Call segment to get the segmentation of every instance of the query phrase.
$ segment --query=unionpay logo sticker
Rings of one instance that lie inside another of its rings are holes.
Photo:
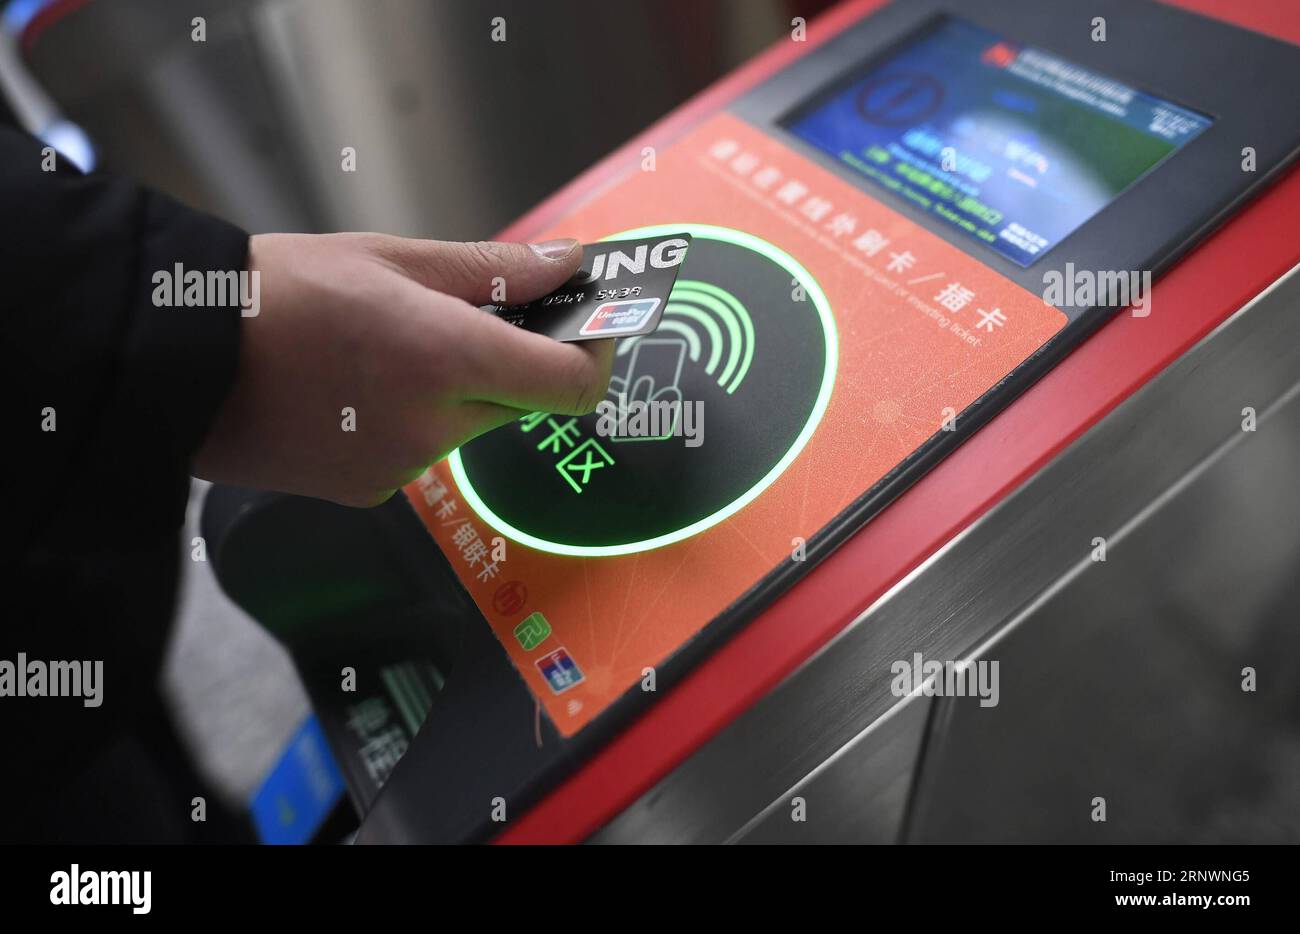
[[[595,310],[580,330],[581,335],[615,336],[636,331],[645,325],[657,308],[661,300],[657,298],[605,302]]]
[[[553,692],[558,694],[568,690],[584,680],[584,676],[566,649],[561,647],[537,660],[536,665]]]

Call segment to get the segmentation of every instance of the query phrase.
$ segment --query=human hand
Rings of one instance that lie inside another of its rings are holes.
[[[357,506],[376,505],[450,451],[478,435],[536,410],[576,416],[591,412],[606,393],[612,363],[613,340],[566,344],[517,328],[475,307],[491,301],[495,285],[503,281],[511,304],[528,301],[552,291],[577,272],[583,253],[577,241],[563,240],[540,245],[443,242],[353,233],[326,235],[256,235],[250,241],[249,270],[260,273],[260,314],[243,319],[237,379],[194,463],[195,475],[216,481],[301,494]],[[354,412],[350,431],[344,409]]]

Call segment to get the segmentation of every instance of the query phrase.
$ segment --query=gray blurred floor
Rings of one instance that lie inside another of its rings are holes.
[[[309,710],[307,698],[286,651],[222,593],[208,563],[191,561],[189,543],[197,534],[202,501],[210,484],[194,480],[183,541],[183,576],[176,621],[163,674],[163,687],[184,740],[203,773],[229,804],[244,806]]]

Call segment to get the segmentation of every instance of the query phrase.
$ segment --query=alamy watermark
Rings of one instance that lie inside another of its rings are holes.
[[[54,905],[129,905],[134,914],[148,914],[151,910],[152,871],[106,871],[84,870],[74,862],[67,871],[57,871],[51,874],[50,902]]]
[[[618,401],[602,400],[595,409],[599,417],[596,427],[597,434],[616,440],[662,440],[672,437],[682,437],[686,447],[695,448],[703,444],[704,418],[703,401],[655,400],[628,400],[621,393]]]
[[[150,279],[154,286],[152,300],[155,307],[201,307],[205,308],[240,307],[241,317],[256,317],[260,310],[260,271],[235,270],[186,270],[181,263],[176,263],[171,270],[157,270]]]
[[[891,682],[891,692],[898,697],[906,697],[916,692],[924,696],[963,697],[979,697],[980,707],[995,707],[999,701],[999,662],[982,660],[965,662],[925,660],[918,651],[911,660],[903,659],[891,663],[890,671],[895,676]]]
[[[16,660],[0,659],[0,698],[13,697],[82,697],[84,707],[97,708],[103,703],[103,661],[45,661],[28,659],[25,653],[18,653]]]
[[[1066,262],[1064,270],[1046,270],[1043,275],[1043,300],[1054,307],[1085,309],[1096,307],[1132,308],[1132,317],[1148,317],[1151,311],[1151,298],[1152,276],[1150,270],[1140,271],[1118,270],[1096,271],[1075,268],[1073,263]]]

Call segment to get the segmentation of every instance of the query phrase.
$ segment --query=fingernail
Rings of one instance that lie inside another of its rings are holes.
[[[578,240],[571,238],[560,238],[530,245],[533,251],[542,258],[553,261],[565,258],[578,246]]]

